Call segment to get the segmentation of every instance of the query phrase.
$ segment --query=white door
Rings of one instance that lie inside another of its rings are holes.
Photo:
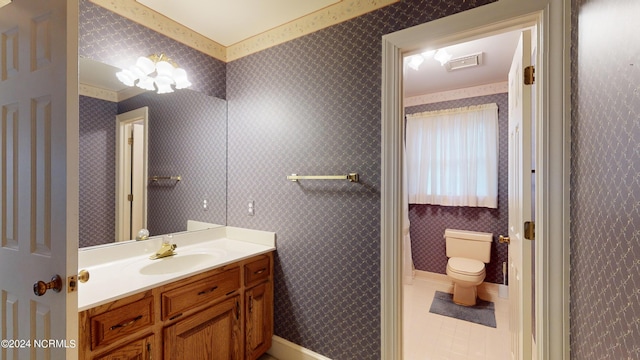
[[[78,0],[15,0],[0,9],[0,107],[1,111],[0,152],[0,340],[0,359],[72,359],[77,357],[78,322],[77,311],[77,292],[68,292],[67,277],[77,274],[78,225],[78,139],[77,20]],[[40,296],[34,295],[34,283],[40,281],[49,282],[54,275],[60,275],[62,285],[60,293],[50,289]]]
[[[143,107],[116,116],[116,241],[124,241],[134,239],[139,230],[147,227],[147,182],[148,176],[147,172],[148,144],[148,107]]]
[[[523,31],[514,57],[509,74],[509,182],[508,188],[509,224],[509,295],[511,347],[511,358],[514,360],[531,359],[532,344],[531,339],[532,332],[531,297],[532,276],[531,271],[531,246],[524,237],[524,222],[531,219],[531,85],[524,85],[524,68],[530,65],[531,53],[531,31]]]

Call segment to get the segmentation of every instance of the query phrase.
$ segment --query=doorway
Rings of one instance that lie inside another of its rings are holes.
[[[134,240],[139,230],[147,228],[147,189],[148,173],[147,169],[148,155],[148,130],[149,126],[148,115],[148,107],[143,107],[116,116],[116,241]]]
[[[402,323],[402,244],[399,240],[402,233],[402,141],[403,127],[400,120],[403,113],[402,98],[402,54],[428,46],[441,47],[465,39],[478,38],[487,34],[536,25],[542,35],[538,40],[539,62],[536,113],[536,166],[536,240],[538,244],[536,258],[536,276],[538,280],[536,291],[536,344],[538,356],[544,358],[569,359],[568,316],[568,155],[569,93],[568,48],[567,35],[569,31],[565,18],[568,14],[566,1],[524,3],[513,0],[503,0],[493,4],[383,36],[382,117],[381,265],[381,301],[382,357],[386,359],[401,359]],[[540,321],[549,318],[563,319],[560,321]]]
[[[510,100],[509,71],[524,28],[519,28],[464,40],[435,49],[427,48],[403,54],[403,90],[404,98],[403,107],[406,115],[421,113],[426,114],[495,104],[499,112],[497,187],[497,207],[458,207],[414,204],[410,206],[411,230],[415,251],[404,255],[404,259],[413,257],[416,277],[412,284],[403,284],[403,306],[404,330],[403,334],[404,360],[419,358],[415,354],[446,357],[509,359],[509,353],[509,326],[509,307],[506,286],[498,286],[505,281],[509,245],[497,242],[498,236],[508,235],[510,213],[508,196],[509,178],[509,124]],[[492,233],[494,237],[491,262],[485,266],[487,275],[479,289],[480,299],[494,303],[497,329],[430,314],[429,307],[435,291],[452,293],[451,283],[444,271],[447,259],[442,238],[445,228],[455,228]],[[449,54],[450,59],[439,62],[438,53]],[[530,334],[530,321],[526,321],[524,328]],[[535,28],[527,27],[527,33],[535,33]],[[535,35],[530,42],[535,50]],[[532,295],[527,293],[528,302],[532,302]]]

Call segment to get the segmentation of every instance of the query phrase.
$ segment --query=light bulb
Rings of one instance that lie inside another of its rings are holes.
[[[154,79],[150,77],[148,77],[144,76],[146,77],[140,79],[137,84],[138,87],[147,90],[151,90],[151,91],[155,90],[154,83]]]
[[[408,66],[414,70],[419,70],[419,66],[424,62],[424,58],[420,55],[412,55],[409,59]]]
[[[143,75],[148,75],[155,71],[155,66],[154,62],[150,59],[146,57],[139,57],[136,62],[136,67],[137,67],[145,74]]]
[[[165,76],[171,78],[173,77],[174,70],[174,66],[169,63],[165,61],[160,61],[156,63],[156,70],[159,77],[161,76]]]
[[[174,72],[174,78],[176,86],[177,89],[181,89],[186,88],[192,85],[192,83],[188,81],[186,72],[185,70],[181,68],[177,68]]]
[[[447,52],[445,49],[440,49],[435,53],[434,58],[434,59],[440,62],[441,66],[444,66],[452,57],[452,55],[448,53]]]
[[[139,79],[128,69],[124,69],[121,71],[116,73],[117,78],[123,83],[128,86],[134,86],[135,84],[135,80]]]

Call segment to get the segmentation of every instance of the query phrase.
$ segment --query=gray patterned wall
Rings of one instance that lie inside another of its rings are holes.
[[[79,11],[79,56],[88,58],[121,68],[126,68],[135,62],[138,57],[163,53],[175,61],[178,65],[186,70],[190,80],[193,84],[190,89],[199,91],[204,94],[224,99],[226,92],[226,64],[183,44],[109,11],[87,0],[81,0]]]
[[[115,184],[115,117],[117,113],[117,103],[81,96],[79,100],[79,181],[79,246],[83,247],[102,244],[114,241],[115,233]]]
[[[638,39],[640,4],[637,0],[573,0],[572,94],[571,227],[571,350],[573,359],[640,359],[640,77],[640,47]]]
[[[317,32],[229,63],[227,77],[227,98],[229,102],[228,181],[228,225],[277,232],[277,248],[275,273],[275,334],[333,359],[380,359],[380,217],[381,37],[385,34],[481,5],[490,1],[413,1],[401,2]],[[341,181],[301,181],[297,183],[285,180],[288,174],[339,174],[357,171],[361,176],[360,184]],[[248,200],[255,200],[255,216],[247,216]]]
[[[404,110],[408,114],[492,103],[498,104],[499,128],[498,189],[498,208],[494,209],[475,207],[456,207],[414,204],[410,205],[410,211],[412,254],[416,269],[426,271],[445,274],[447,262],[445,241],[443,237],[445,229],[449,228],[493,233],[493,240],[490,263],[486,265],[486,274],[485,282],[502,283],[503,279],[502,268],[502,263],[508,261],[508,245],[498,243],[498,235],[508,235],[508,94],[498,94],[410,107]]]

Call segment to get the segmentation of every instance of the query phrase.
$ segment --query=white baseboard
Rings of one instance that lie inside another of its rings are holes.
[[[438,291],[453,293],[453,284],[446,274],[442,274],[417,270],[415,272],[416,278],[431,282],[435,286]],[[493,302],[502,301],[505,299],[499,297],[500,290],[501,286],[506,288],[506,285],[484,282],[478,286],[478,297],[484,300]]]
[[[280,360],[331,360],[330,358],[323,356],[303,347],[275,335],[272,338],[272,347],[266,352],[270,355]]]

